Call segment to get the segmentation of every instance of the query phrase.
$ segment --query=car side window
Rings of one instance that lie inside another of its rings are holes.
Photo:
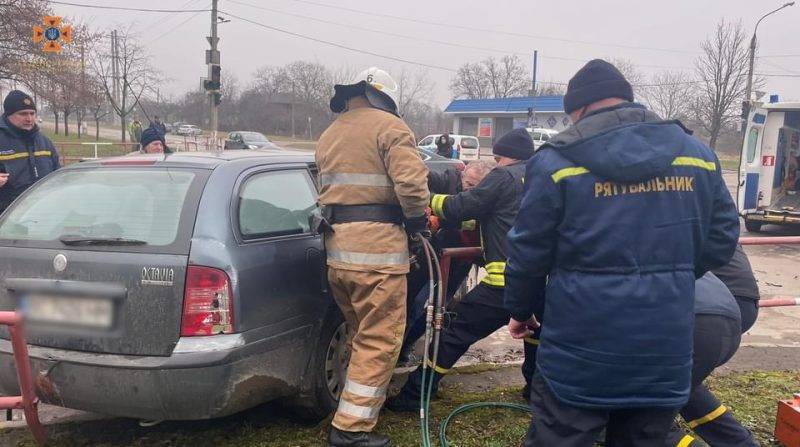
[[[532,139],[535,141],[539,141],[542,140],[542,134],[539,132],[534,132],[532,135]]]
[[[243,239],[248,240],[279,236],[310,233],[309,217],[317,207],[316,189],[307,170],[284,170],[256,174],[247,179],[240,189],[238,200],[239,229]]]
[[[431,137],[427,137],[420,142],[420,146],[428,146],[432,144],[433,140],[433,138]]]
[[[541,136],[542,141],[549,141],[550,137],[551,138],[549,134],[543,133]]]

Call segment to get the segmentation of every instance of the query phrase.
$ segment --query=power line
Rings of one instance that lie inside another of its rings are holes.
[[[537,35],[484,28],[471,27],[448,23],[446,27],[453,28],[462,29],[473,32],[478,31],[520,37],[557,41],[570,43],[600,46],[607,46],[630,49],[657,51],[690,54],[696,54],[699,52],[693,51],[664,48],[639,46],[579,40],[553,37],[542,35]],[[420,24],[421,23],[430,25],[441,26],[440,22],[429,21],[416,18],[403,17],[389,14],[366,11],[307,0],[291,0],[291,1],[308,4],[321,7],[341,10],[364,15],[376,16]]]
[[[355,29],[385,36],[390,36],[417,41],[439,44],[448,46],[481,51],[492,53],[502,53],[526,57],[530,57],[531,53],[505,49],[492,48],[468,45],[416,36],[412,36],[371,28],[350,24],[343,23],[289,12],[235,0],[228,0],[229,2],[261,10],[280,14],[351,29]],[[582,63],[588,62],[588,59],[541,55],[540,58],[547,59],[569,61],[574,61]],[[659,65],[639,64],[636,66],[645,67],[686,70],[691,69],[688,67],[675,67]]]
[[[456,69],[399,58],[356,48],[306,35],[301,34],[280,28],[268,25],[230,13],[229,11],[225,11],[219,10],[228,16],[247,22],[260,27],[312,41],[335,47],[376,57],[419,66],[441,70],[451,72],[456,72]]]
[[[178,29],[205,11],[198,11],[176,25],[170,28],[161,34],[149,41],[148,45],[159,40],[160,39],[170,34],[174,31]]]
[[[97,9],[116,10],[146,12],[171,13],[186,13],[209,12],[211,9],[205,9],[201,10],[195,9],[157,9],[137,8],[125,7],[107,6],[84,4],[69,2],[51,0],[50,3],[55,4]]]
[[[160,18],[142,29],[142,32],[155,28],[165,23],[170,20],[173,16],[165,15]],[[188,0],[178,8],[183,9],[187,8],[191,4],[198,2],[200,0]]]

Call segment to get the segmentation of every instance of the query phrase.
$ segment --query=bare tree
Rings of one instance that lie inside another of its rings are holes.
[[[42,57],[41,49],[33,43],[31,38],[33,25],[41,25],[43,16],[49,15],[48,1],[43,0],[0,0],[0,79],[8,79],[24,81],[26,74],[32,72],[28,68],[28,63],[33,59]]]
[[[699,82],[698,96],[693,105],[693,112],[699,124],[709,135],[709,145],[714,150],[721,131],[732,124],[737,119],[739,112],[738,108],[744,96],[748,66],[748,50],[745,32],[741,24],[727,22],[723,19],[717,26],[714,33],[702,43],[702,53],[695,62],[696,71]]]
[[[149,56],[145,50],[137,41],[129,30],[117,33],[118,41],[116,56],[111,50],[98,50],[92,63],[95,74],[100,81],[109,103],[120,120],[122,142],[126,141],[126,125],[127,117],[135,110],[140,97],[148,85],[155,83],[157,74],[150,65]],[[113,67],[116,59],[117,66],[116,75],[116,83]],[[119,86],[115,93],[115,85]]]
[[[536,89],[533,96],[547,96],[564,95],[566,92],[566,85],[562,83],[559,83],[551,81],[545,82],[537,82]]]
[[[489,97],[490,91],[490,86],[482,63],[467,63],[458,68],[456,75],[451,82],[450,89],[455,98],[477,99]]]
[[[414,72],[404,69],[399,72],[395,78],[398,85],[398,103],[397,105],[398,113],[402,116],[415,111],[411,110],[421,104],[427,104],[430,100],[434,86],[430,79],[429,75],[426,71],[418,72]]]
[[[691,105],[694,100],[695,86],[692,77],[685,72],[664,70],[657,73],[648,81],[648,86],[640,90],[640,94],[644,99],[650,109],[665,119],[686,119],[691,111]]]
[[[256,70],[254,74],[251,88],[259,92],[264,94],[268,97],[273,97],[291,90],[289,77],[286,71],[283,67],[265,66]]]
[[[493,98],[504,98],[524,95],[529,88],[531,79],[524,65],[519,57],[515,55],[506,55],[498,61],[491,57],[487,58],[482,62],[485,70],[492,93]]]
[[[468,63],[461,66],[451,82],[450,89],[454,96],[468,99],[487,98],[503,98],[515,96],[521,96],[528,92],[530,83],[528,72],[520,58],[516,56],[506,55],[499,60],[490,57],[478,63]]]

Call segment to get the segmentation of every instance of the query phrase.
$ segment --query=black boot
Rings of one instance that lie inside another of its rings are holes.
[[[329,447],[388,447],[392,444],[387,436],[369,432],[348,432],[331,427],[329,434],[328,443]]]

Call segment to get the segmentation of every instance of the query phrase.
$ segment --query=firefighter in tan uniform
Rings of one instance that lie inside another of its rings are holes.
[[[373,432],[402,343],[406,316],[406,274],[409,270],[409,236],[416,244],[427,227],[425,209],[428,202],[427,169],[416,149],[413,133],[398,116],[394,96],[398,86],[386,72],[373,67],[359,74],[350,85],[335,85],[335,94],[331,101],[331,109],[340,115],[321,136],[316,153],[321,191],[319,199],[330,229],[326,234],[328,277],[333,294],[347,322],[352,352],[346,380],[329,436],[329,446],[381,447],[390,445],[389,438]]]

